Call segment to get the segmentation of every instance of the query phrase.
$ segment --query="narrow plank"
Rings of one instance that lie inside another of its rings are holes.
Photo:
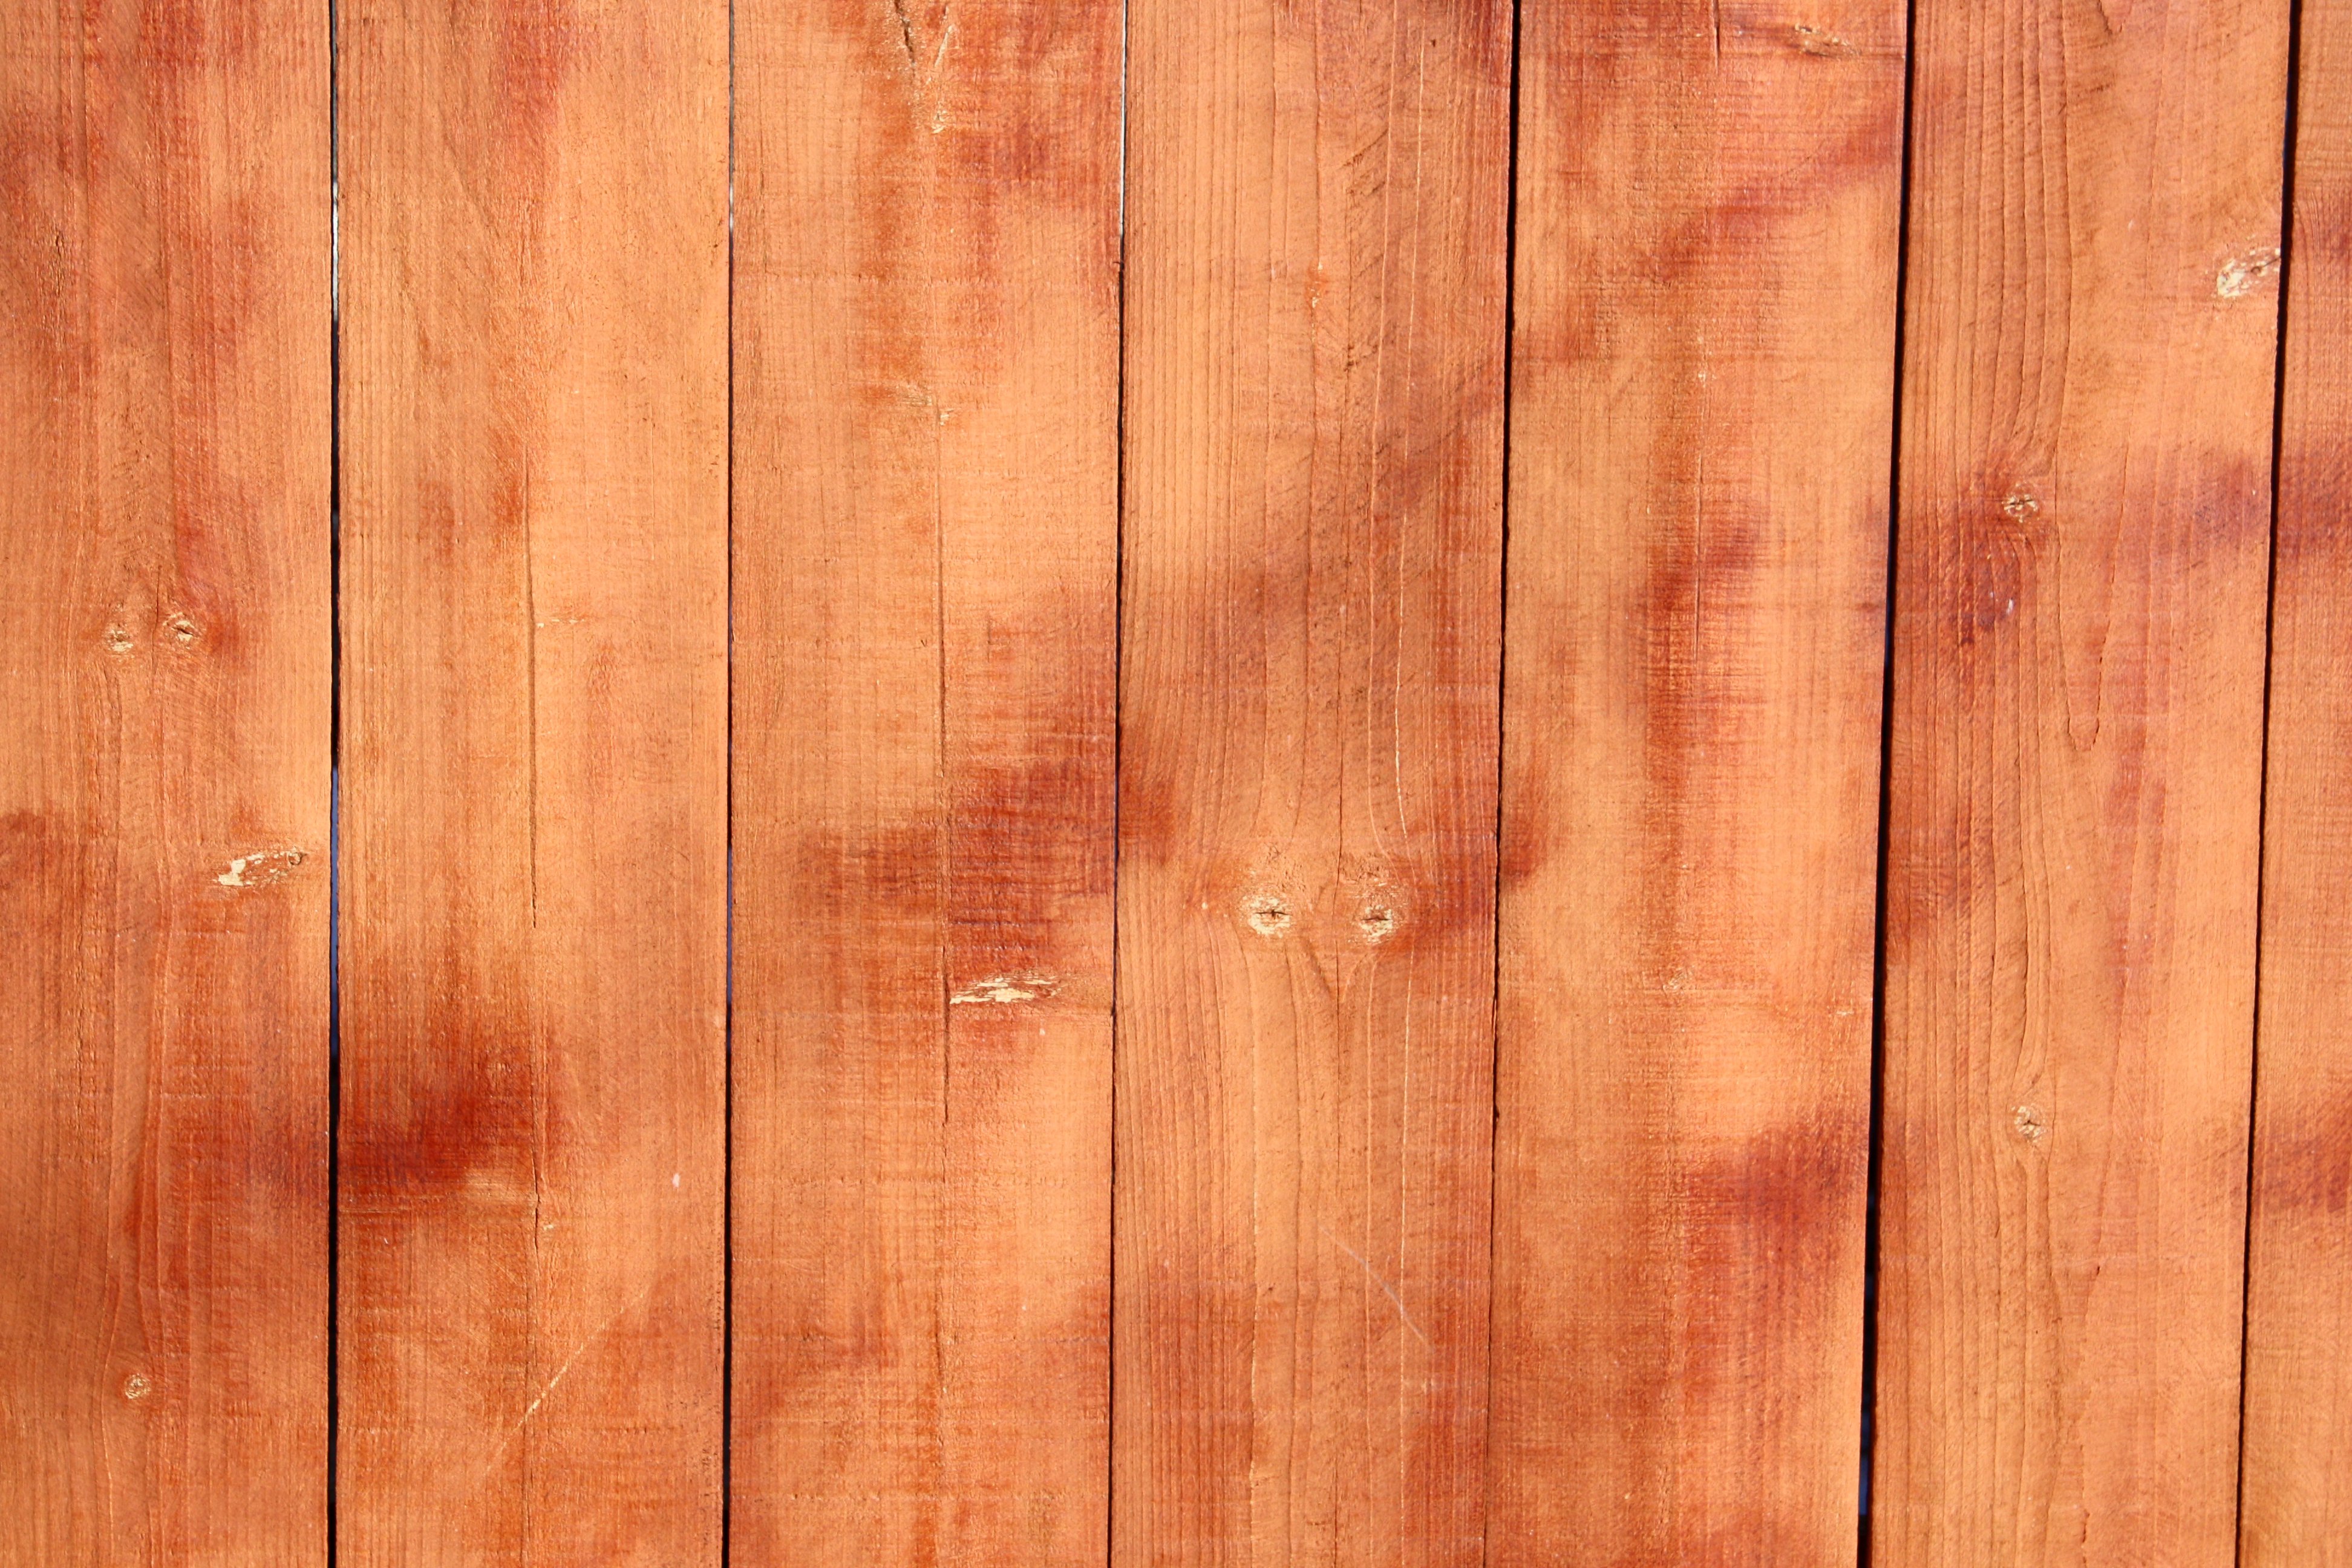
[[[2304,0],[2301,15],[2276,519],[2247,1322],[2240,1563],[2246,1568],[2352,1568],[2352,901],[2344,897],[2342,868],[2352,861],[2352,795],[2345,774],[2352,727],[2352,542],[2342,523],[2352,486],[2352,405],[2344,378],[2352,356],[2352,3]]]
[[[1496,4],[1136,0],[1130,7],[1129,202],[1113,1559],[1126,1563],[1476,1563],[1485,1519],[1496,795],[1510,6]]]
[[[293,4],[149,5],[84,0],[10,6],[0,23],[0,516],[9,588],[0,604],[0,931],[9,966],[0,1007],[0,1563],[322,1564],[326,1560],[328,1253],[327,897],[331,744],[329,86],[325,13]]]
[[[1116,0],[743,0],[739,6],[734,759],[736,1105],[732,1544],[745,1563],[854,1565],[1099,1563],[1107,1505],[1111,906],[1116,584],[1119,9]]]
[[[727,7],[633,0],[543,0],[499,9],[351,0],[341,8],[343,798],[339,1521],[341,1556],[354,1563],[717,1563],[721,1517],[725,1121]]]
[[[1530,9],[1522,26],[1498,1054],[1492,1559],[1496,1563],[1838,1564],[1855,1556],[1881,708],[1901,195],[1905,7],[1893,0],[1725,7],[1696,0]]]
[[[2233,1554],[2281,157],[2288,7],[2284,0],[1924,0],[1917,10],[1888,875],[1879,1391],[1873,1557],[1886,1568],[1949,1564],[2221,1565]]]

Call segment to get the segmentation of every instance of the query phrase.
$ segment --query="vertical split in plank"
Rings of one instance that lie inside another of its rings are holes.
[[[328,64],[324,10],[281,1],[165,7],[86,0],[13,5],[0,29],[0,516],[10,584],[0,610],[0,909],[8,970],[0,1002],[0,1558],[30,1563],[324,1563],[328,1290],[327,874],[331,687]]]
[[[1102,1560],[1107,1468],[1120,14],[1117,0],[741,0],[739,9],[734,743],[736,1119],[732,1542],[751,1563],[1078,1565]]]
[[[1920,0],[1917,17],[1888,874],[1878,1437],[1873,1549],[1881,1568],[2053,1564],[2218,1568],[2232,1560],[2279,211],[2288,0]]]
[[[1476,1563],[1484,1522],[1502,400],[1511,7],[1504,4],[1135,0],[1131,7],[1127,397],[1113,1557],[1121,1563],[1275,1564]]]
[[[1855,1553],[1881,690],[1900,216],[1905,13],[1897,0],[1724,7],[1693,0],[1530,9],[1522,43],[1497,1112],[1493,1559],[1496,1563],[1838,1564]]]
[[[2352,1568],[2352,900],[2346,896],[2345,868],[2352,862],[2352,540],[2344,521],[2352,484],[2352,2],[2302,0],[2281,439],[2270,694],[2257,1076],[2247,1307],[2241,1560],[2245,1568]]]
[[[347,0],[341,16],[342,310],[343,943],[339,1502],[341,1550],[352,1563],[716,1563],[719,1549],[723,1374],[727,6],[629,0],[539,0],[500,8]]]

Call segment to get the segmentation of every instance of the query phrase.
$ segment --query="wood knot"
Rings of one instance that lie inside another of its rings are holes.
[[[1260,935],[1271,939],[1278,939],[1286,935],[1292,926],[1294,918],[1288,904],[1278,896],[1269,893],[1256,893],[1244,898],[1242,910],[1250,928]]]
[[[1396,911],[1385,903],[1369,902],[1362,908],[1358,919],[1358,928],[1365,941],[1376,944],[1385,941],[1395,932],[1400,922]]]
[[[2039,500],[2029,492],[2020,489],[2010,493],[2001,502],[2001,510],[2012,520],[2021,521],[2037,515],[2040,510]]]
[[[173,616],[166,624],[165,632],[176,645],[184,648],[191,647],[196,642],[200,634],[196,623],[190,617],[184,614]]]
[[[2042,1111],[2032,1105],[2021,1105],[2015,1108],[2012,1116],[2012,1124],[2018,1136],[2031,1144],[2038,1145],[2045,1140],[2048,1134],[2046,1123]]]
[[[108,626],[102,637],[103,644],[110,653],[118,656],[126,656],[132,652],[135,647],[135,639],[127,629],[120,626]]]
[[[148,1378],[142,1373],[134,1372],[125,1378],[121,1390],[122,1395],[127,1401],[137,1402],[149,1397],[152,1392],[152,1385]]]

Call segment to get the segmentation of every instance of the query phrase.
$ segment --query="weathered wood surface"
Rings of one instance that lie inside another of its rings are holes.
[[[0,601],[0,1561],[12,1564],[322,1563],[326,1546],[329,1269],[327,925],[331,685],[328,42],[323,10],[266,0],[240,8],[90,3],[11,6],[0,25],[0,550],[9,587]]]
[[[1498,1049],[1492,1561],[1498,1563],[1849,1564],[1855,1552],[1880,735],[1903,132],[1904,6],[1883,0],[1761,10],[1662,0],[1610,7],[1528,7],[1522,22]]]
[[[1495,5],[1140,1],[1129,8],[1125,570],[1120,797],[1118,1124],[1113,1561],[1157,1563],[1476,1563],[1484,1533],[1494,878],[1510,7]]]
[[[2336,888],[2352,848],[2352,554],[2338,517],[2352,440],[2352,0],[520,0],[501,5],[260,0],[20,0],[0,34],[0,1563],[1003,1564],[1848,1564],[1866,1413],[1874,1568],[2352,1567],[2352,920]],[[1882,1162],[1876,1411],[1863,1412],[1867,1171]],[[340,898],[341,1060],[330,1057],[330,900]]]
[[[342,834],[338,1549],[346,1563],[718,1563],[721,1526],[724,1354],[728,14],[724,5],[544,1],[499,9],[350,0],[341,8]]]
[[[1113,1],[748,0],[738,9],[734,796],[736,992],[733,1552],[757,1563],[1077,1565],[1102,1561],[1108,1500],[1112,817],[1118,470],[1119,10]]]
[[[2233,1557],[2281,167],[2288,9],[2282,0],[1926,0],[1917,7],[1887,878],[1882,1267],[1873,1561],[1885,1568],[2044,1564],[2219,1568]]]

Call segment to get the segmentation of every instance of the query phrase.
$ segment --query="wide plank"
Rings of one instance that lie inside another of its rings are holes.
[[[2252,1175],[2250,1197],[2241,1553],[2242,1568],[2352,1568],[2352,900],[2345,897],[2344,868],[2352,863],[2352,537],[2345,524],[2352,482],[2352,5],[2344,0],[2302,0],[2276,504]]]
[[[735,374],[733,1554],[748,1564],[1050,1567],[1102,1562],[1107,1504],[1120,13],[1117,0],[740,0]]]
[[[2284,0],[1922,0],[1917,9],[1890,780],[1877,1434],[1871,1547],[1879,1567],[2221,1568],[2233,1554],[2281,173],[2289,5]]]
[[[1433,0],[1134,0],[1130,12],[1112,1559],[1165,1564],[1467,1564],[1484,1543],[1503,405],[1511,6]]]
[[[1855,1557],[1882,684],[1902,169],[1905,6],[1891,0],[1743,6],[1651,0],[1639,5],[1529,7],[1521,36],[1496,1132],[1492,1563],[1498,1564],[1850,1564]]]
[[[9,5],[0,18],[0,1563],[323,1565],[326,1554],[329,1235],[328,889],[331,686],[329,64],[325,11],[280,0],[171,5],[86,0]]]
[[[349,0],[341,7],[342,783],[338,1551],[352,1564],[718,1563],[722,1518],[725,1073],[728,12],[724,4],[546,0],[499,7]]]

